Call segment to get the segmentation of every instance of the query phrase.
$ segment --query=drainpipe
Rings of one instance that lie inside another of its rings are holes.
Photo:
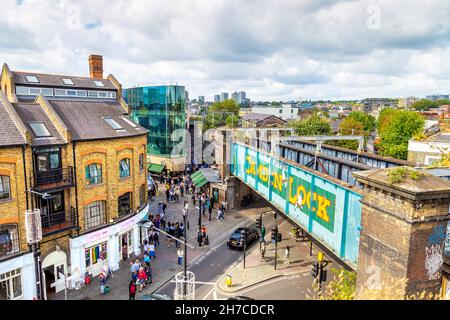
[[[26,155],[25,153],[26,149],[26,145],[23,145],[22,148],[22,158],[23,162],[24,178],[25,189],[26,201],[26,210],[29,210],[29,203],[28,186],[27,179],[26,160]]]
[[[77,228],[76,226],[77,234],[78,236],[80,233],[79,219],[78,208],[78,194],[77,175],[76,156],[76,142],[74,141],[72,141],[73,151],[73,171],[74,178],[73,176],[75,187],[75,203],[76,207],[75,210],[76,218],[76,222]]]

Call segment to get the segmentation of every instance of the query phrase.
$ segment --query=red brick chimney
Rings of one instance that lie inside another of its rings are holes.
[[[90,54],[89,59],[90,78],[95,79],[103,79],[103,57],[100,55],[91,55]]]

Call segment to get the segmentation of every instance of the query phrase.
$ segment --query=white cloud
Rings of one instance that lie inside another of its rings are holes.
[[[446,63],[450,57],[450,2],[435,0],[406,2],[398,0],[285,0],[273,1],[251,0],[170,0],[134,1],[80,0],[2,0],[2,18],[0,25],[0,62],[7,62],[13,70],[24,70],[82,75],[88,73],[87,56],[92,53],[104,55],[106,73],[113,73],[124,85],[174,83],[185,85],[191,96],[206,95],[210,100],[214,94],[225,91],[245,90],[252,99],[259,100],[299,99],[356,98],[387,96],[394,97],[450,92],[449,69]],[[379,8],[380,28],[371,29],[367,27],[369,5]]]

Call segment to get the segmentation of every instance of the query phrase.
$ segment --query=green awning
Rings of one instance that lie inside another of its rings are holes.
[[[200,188],[209,182],[207,178],[205,177],[201,171],[197,171],[197,172],[192,175],[191,174],[191,179],[194,185],[195,186],[199,188]]]
[[[149,172],[160,173],[164,170],[165,166],[163,165],[154,164],[150,164],[148,170]]]

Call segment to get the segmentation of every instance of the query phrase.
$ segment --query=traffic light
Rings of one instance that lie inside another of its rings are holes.
[[[261,222],[260,218],[257,218],[256,221],[256,227],[257,229],[261,229]]]
[[[323,268],[321,268],[320,277],[320,282],[326,282],[327,280],[327,270],[326,270]]]
[[[319,273],[319,263],[315,262],[311,267],[311,273],[310,273],[314,278],[318,278],[317,277]]]
[[[277,240],[278,234],[277,230],[278,231],[276,227],[273,227],[271,233],[271,238],[272,242],[276,242]]]
[[[280,233],[278,233],[277,238],[277,242],[281,242],[282,240],[282,234]]]

